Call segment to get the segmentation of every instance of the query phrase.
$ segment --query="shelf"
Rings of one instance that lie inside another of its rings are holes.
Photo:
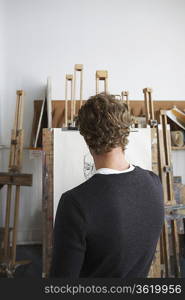
[[[22,148],[25,150],[28,150],[41,151],[44,149],[40,147],[34,148],[35,147],[31,147],[26,146]],[[8,145],[0,145],[0,150],[3,150],[5,149],[8,150],[6,149],[10,150],[10,146]]]
[[[25,149],[36,151],[42,151],[44,149],[40,147],[35,148],[33,147],[29,147]]]
[[[180,147],[174,146],[172,146],[172,150],[185,150],[185,146]]]

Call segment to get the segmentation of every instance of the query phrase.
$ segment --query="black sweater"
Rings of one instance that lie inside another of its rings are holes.
[[[136,166],[133,171],[125,173],[104,175],[102,174],[96,174],[88,180],[75,188],[63,194],[59,203],[56,216],[54,230],[54,241],[53,256],[50,277],[66,277],[70,278],[87,277],[102,277],[106,278],[111,277],[125,278],[125,279],[138,277],[142,278],[147,276],[155,251],[157,242],[159,238],[164,218],[163,196],[162,187],[159,178],[153,172],[142,169]]]

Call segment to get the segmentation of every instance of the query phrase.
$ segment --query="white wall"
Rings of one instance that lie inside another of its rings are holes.
[[[2,135],[3,129],[2,131],[3,126],[2,117],[1,117],[3,113],[2,110],[3,92],[4,74],[4,35],[4,4],[1,0],[0,5],[1,3],[0,8],[0,145],[2,141]],[[2,201],[0,201],[0,227],[2,224]],[[2,168],[3,161],[2,156],[2,152],[0,149],[0,171]],[[1,189],[0,191],[0,197],[1,195]]]
[[[0,10],[0,129],[0,142],[2,138],[2,117],[1,119],[2,109],[3,94],[4,78],[4,24],[5,26],[4,17],[4,6],[2,1],[2,3],[0,2],[1,3]]]
[[[54,99],[64,99],[64,75],[71,72],[75,63],[83,63],[85,68],[84,81],[84,99],[95,93],[95,70],[100,69],[107,69],[109,73],[109,79],[110,91],[117,94],[124,89],[129,89],[131,98],[143,99],[142,88],[149,86],[153,87],[155,99],[185,99],[184,83],[185,77],[185,41],[184,37],[185,27],[185,20],[184,16],[185,6],[185,0],[41,0],[0,0],[0,21],[5,27],[0,26],[0,30],[3,40],[3,47],[0,55],[0,144],[8,144],[13,121],[15,106],[15,90],[24,89],[26,93],[25,104],[25,115],[24,126],[26,135],[25,144],[29,144],[33,112],[33,99],[43,98],[44,85],[48,75],[52,76],[54,89]],[[41,195],[35,194],[33,188],[31,201],[37,203],[41,201]],[[25,168],[31,163],[27,161]],[[27,196],[27,204],[30,200],[29,196]],[[5,149],[2,154],[6,156]],[[0,161],[0,166],[5,160]]]
[[[131,98],[143,99],[142,88],[149,86],[154,87],[154,95],[156,99],[185,99],[184,85],[185,71],[185,41],[184,37],[185,27],[185,20],[184,16],[185,6],[185,0],[64,0],[15,0],[0,0],[5,4],[4,22],[5,26],[4,45],[6,50],[5,59],[4,79],[5,79],[3,100],[5,112],[9,106],[8,118],[4,116],[4,137],[8,136],[13,116],[13,106],[15,102],[15,90],[20,88],[25,89],[27,95],[26,100],[26,120],[25,124],[26,132],[30,134],[30,127],[32,119],[33,99],[43,96],[43,85],[48,75],[52,75],[54,88],[54,98],[59,99],[64,98],[64,75],[71,72],[75,63],[83,63],[85,68],[84,83],[85,87],[84,96],[86,98],[95,92],[95,82],[94,77],[96,69],[108,69],[110,76],[110,92],[119,93],[124,89],[129,89]]]

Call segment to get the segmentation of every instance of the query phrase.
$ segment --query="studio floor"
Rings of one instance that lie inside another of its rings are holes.
[[[42,246],[40,245],[28,245],[24,246],[18,246],[17,249],[17,260],[30,260],[31,262],[30,264],[18,267],[15,273],[15,278],[41,278],[42,276]]]
[[[29,260],[32,262],[28,265],[22,266],[16,269],[15,278],[41,278],[42,276],[42,246],[40,245],[27,245],[25,246],[18,246],[17,249],[17,260]],[[184,242],[183,244],[184,246],[182,250],[181,248],[182,254],[180,263],[181,267],[181,277],[185,279],[185,238],[184,236]]]

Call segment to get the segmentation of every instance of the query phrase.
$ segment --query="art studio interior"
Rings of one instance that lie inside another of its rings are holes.
[[[185,278],[185,91],[184,87],[185,73],[185,20],[184,16],[185,4],[184,0],[67,0],[33,0],[0,0],[0,19],[0,157],[0,277],[19,278],[49,278],[52,264],[61,266],[61,272],[54,270],[54,277],[67,277],[66,273],[76,277],[116,277],[127,278],[144,276],[150,278]],[[116,162],[116,149],[121,147],[117,141],[118,135],[121,140],[128,138],[128,143],[124,149],[124,158],[135,171],[124,172],[108,163],[112,152]],[[85,250],[75,245],[73,249],[66,250],[78,236],[77,228],[82,229],[86,226]],[[150,215],[159,215],[158,188],[156,184],[161,187],[161,194],[163,198],[163,225],[157,217],[151,222]],[[139,271],[139,263],[143,257],[150,260],[146,274]],[[59,213],[62,194],[66,195],[65,203],[79,203],[74,205],[76,212],[64,205]],[[111,125],[119,129],[102,129],[103,120],[109,115]],[[159,230],[156,242],[152,244],[152,236],[157,227]],[[83,225],[80,215],[76,216],[79,209],[82,211],[87,224]],[[70,264],[70,252],[75,265],[79,267],[79,273]],[[124,268],[124,260],[131,263],[126,272]],[[129,127],[124,120],[126,114],[130,119]],[[145,192],[151,183],[151,196]],[[128,137],[121,126],[127,126]],[[131,172],[142,173],[132,178]],[[61,220],[61,235],[57,231]],[[139,234],[141,238],[139,244],[135,242]],[[106,146],[105,136],[110,138]],[[58,217],[56,228],[54,235],[55,221]],[[119,136],[118,132],[123,132],[123,137]],[[130,265],[136,257],[135,265]],[[96,149],[108,149],[103,152]],[[71,193],[73,199],[67,199]],[[103,244],[110,245],[104,249]],[[70,237],[68,242],[67,231]],[[90,119],[92,113],[94,119]],[[133,260],[129,255],[133,254]]]

